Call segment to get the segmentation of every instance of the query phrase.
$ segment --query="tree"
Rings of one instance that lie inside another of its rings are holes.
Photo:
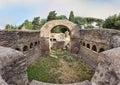
[[[56,19],[66,19],[68,18],[64,15],[59,15],[61,16],[56,16]]]
[[[40,27],[41,27],[48,21],[45,19],[41,19],[40,23]]]
[[[5,29],[9,30],[14,29],[15,30],[19,28],[16,26],[11,25],[7,24],[5,27]]]
[[[58,14],[54,12],[56,11],[50,11],[48,17],[47,16],[47,21],[54,20],[56,19],[56,14]]]
[[[5,29],[9,30],[10,28],[11,30],[11,25],[7,24],[6,23]]]
[[[116,15],[110,16],[108,17],[103,24],[104,29],[105,28],[114,29],[120,30],[120,14],[118,15],[114,14]]]
[[[69,21],[74,22],[75,22],[75,19],[73,11],[71,11],[69,17]]]
[[[94,26],[90,24],[91,25],[87,25],[86,27],[87,29],[91,29],[96,28]]]
[[[28,20],[25,20],[23,24],[24,25],[26,29],[32,29],[32,22]]]
[[[75,16],[75,22],[80,28],[81,25],[85,25],[87,22],[85,18],[77,16],[76,18]]]
[[[34,20],[32,22],[32,29],[35,30],[36,30],[40,29],[40,17],[34,17]]]

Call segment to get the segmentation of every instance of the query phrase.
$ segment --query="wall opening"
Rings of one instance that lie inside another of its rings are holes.
[[[106,51],[103,49],[105,48],[100,48],[99,51],[100,52]]]
[[[53,39],[53,41],[56,41],[56,39]]]
[[[23,48],[23,51],[27,51],[28,50],[28,46],[25,45]]]
[[[83,46],[85,46],[85,42],[83,42]]]
[[[65,33],[67,30],[69,33],[70,36],[70,31],[66,26],[62,25],[58,25],[54,27],[53,27],[51,31],[51,33]]]
[[[33,46],[33,43],[30,43],[30,48],[34,47]]]
[[[87,48],[90,48],[90,44],[87,44]]]
[[[97,49],[95,45],[93,45],[92,50],[97,52]]]
[[[49,38],[50,36],[50,42],[49,40],[50,48],[59,48],[66,47],[69,42],[70,44],[70,32],[69,28],[65,27],[67,26],[60,25],[56,25],[58,26],[54,26],[51,30],[50,33],[51,31]]]
[[[34,42],[34,46],[37,46],[37,42]]]
[[[15,50],[20,51],[21,51],[20,48],[15,48]]]

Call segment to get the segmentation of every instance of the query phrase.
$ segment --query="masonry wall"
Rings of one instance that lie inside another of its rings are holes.
[[[94,29],[92,30],[86,29],[84,30],[80,30],[80,54],[81,54],[83,59],[91,65],[91,66],[96,67],[99,61],[98,59],[99,53],[107,50],[115,48],[120,47],[120,31],[116,30],[108,29]]]
[[[100,52],[100,57],[103,58],[103,61],[99,63],[96,69],[94,76],[93,76],[91,81],[91,85],[120,85],[120,47],[116,48],[102,52],[101,54]]]
[[[27,66],[26,61],[27,63],[27,57],[24,56],[22,52],[14,50],[15,49],[7,48],[0,46],[0,85],[28,85],[28,80],[26,70],[27,70]]]
[[[98,53],[88,48],[81,45],[80,46],[80,54],[82,57],[82,59],[84,59],[88,65],[89,65],[94,68],[98,65],[99,61],[98,56],[100,55]]]
[[[4,47],[0,47],[0,84],[2,83],[6,85],[8,84],[17,85],[26,85],[28,84],[26,72],[26,67],[35,61],[41,54],[41,49],[45,55],[46,54],[49,53],[49,38],[47,37],[40,37],[40,31],[11,31],[3,30],[5,31],[0,31],[0,46],[4,46]],[[120,79],[120,71],[119,66],[120,66],[118,62],[119,62],[120,48],[116,48],[119,47],[120,47],[120,31],[115,30],[101,29],[102,30],[97,29],[95,30],[80,30],[80,38],[71,38],[71,45],[72,51],[70,52],[76,53],[80,52],[80,56],[87,62],[94,67],[96,67],[99,62],[99,60],[102,61],[102,59],[105,61],[104,63],[98,65],[98,68],[100,68],[100,72],[102,72],[101,68],[106,71],[105,72],[104,75],[108,74],[109,76],[109,72],[110,72],[111,80],[108,81],[112,82],[112,78],[114,78],[114,80],[117,80],[117,83],[120,83],[120,82],[118,82]],[[95,85],[99,85],[99,79],[101,81],[106,79],[106,76],[101,77],[96,78],[96,75],[99,76],[101,76],[101,73],[97,74],[96,74],[95,75],[92,80],[93,83],[95,83]],[[113,50],[107,51],[105,51],[110,49],[114,49]],[[106,70],[106,66],[109,70],[109,71]],[[3,48],[5,47],[9,47],[11,48]],[[110,83],[109,85],[115,85]],[[99,54],[103,54],[104,55],[99,55]],[[103,84],[105,83],[103,82],[101,83]],[[103,59],[102,57],[103,57],[105,58]],[[106,83],[104,84],[107,85]],[[41,44],[42,42],[42,46]],[[79,49],[80,47],[80,51]],[[97,73],[97,69],[96,72]]]
[[[16,50],[23,52],[27,57],[28,63],[27,61],[28,65],[30,64],[39,57],[41,53],[40,48],[40,31],[17,31],[19,30],[15,31],[16,30],[12,31],[2,30],[4,31],[0,31],[0,46],[9,47],[10,47]]]

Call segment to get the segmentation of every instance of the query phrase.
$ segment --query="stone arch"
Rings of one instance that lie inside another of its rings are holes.
[[[100,52],[106,51],[103,49],[105,48],[100,48],[99,51]]]
[[[88,42],[87,47],[88,48],[90,48],[90,44]]]
[[[59,26],[61,27],[62,26],[62,31],[61,29],[62,33],[65,33],[65,31],[68,31],[70,36],[71,32],[67,26],[63,25],[57,25],[58,26],[54,26],[51,30],[51,33],[54,33],[53,30],[58,28],[55,28]],[[63,29],[64,29],[64,30],[63,31]]]
[[[71,47],[71,53],[73,51],[75,47],[79,48],[79,44],[80,44],[78,40],[80,37],[79,30],[80,30],[78,26],[75,24],[67,20],[52,20],[43,25],[41,29],[40,28],[41,34],[40,32],[41,42],[41,54],[43,52],[45,55],[45,52],[48,53],[50,52],[50,48],[49,50],[50,46],[49,47],[50,38],[49,40],[51,32],[51,31],[55,26],[62,25],[68,28],[70,32],[70,38],[71,42],[70,40],[71,45],[70,43]]]
[[[79,38],[80,37],[79,34],[79,29],[77,25],[67,20],[52,20],[48,22],[44,25],[42,27],[40,30],[41,30],[41,37],[49,37],[51,30],[56,26],[61,25],[66,27],[70,30],[71,34],[71,38]]]
[[[33,43],[31,41],[30,46],[30,48],[33,48]]]
[[[97,50],[96,45],[93,45],[92,48],[92,50],[97,52]]]
[[[23,51],[27,51],[28,50],[28,46],[26,44],[23,48]]]

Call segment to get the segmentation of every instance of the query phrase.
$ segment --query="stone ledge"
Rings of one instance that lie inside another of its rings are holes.
[[[64,84],[59,84],[47,83],[34,80],[29,84],[32,85],[91,85],[91,84],[88,80],[81,82],[76,83]]]
[[[0,46],[0,69],[12,62],[17,59],[23,56],[24,56],[22,52],[14,50],[14,49],[4,47]],[[13,55],[14,55],[14,56],[13,57]]]

